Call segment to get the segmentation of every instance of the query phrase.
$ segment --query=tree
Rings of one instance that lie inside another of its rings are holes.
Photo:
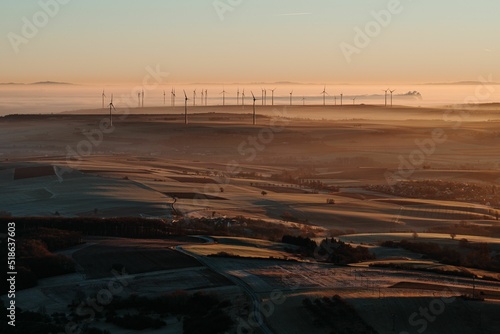
[[[261,193],[263,196],[267,195],[267,192],[266,191],[262,191]]]
[[[414,240],[418,238],[419,237],[418,233],[414,231],[412,234],[412,236]]]
[[[459,243],[459,247],[462,248],[467,248],[469,247],[469,243],[467,239],[464,238],[460,240]]]
[[[452,240],[454,240],[456,236],[456,233],[452,233],[454,232],[450,233],[450,238],[451,236]]]
[[[293,215],[289,212],[284,212],[280,217],[286,222],[293,221],[297,221],[297,218],[293,217]]]

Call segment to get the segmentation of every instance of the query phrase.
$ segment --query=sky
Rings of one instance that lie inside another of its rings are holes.
[[[376,84],[383,83],[417,83],[465,81],[489,76],[500,82],[500,38],[500,1],[496,0],[221,0],[22,0],[2,0],[0,7],[0,82],[19,82],[54,81],[87,84],[140,83],[150,67],[169,73],[168,80],[175,83],[230,83],[275,82]]]

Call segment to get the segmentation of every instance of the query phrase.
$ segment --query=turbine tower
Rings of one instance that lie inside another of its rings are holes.
[[[196,106],[196,88],[193,92],[193,106]]]
[[[351,100],[353,100],[353,105],[355,105],[356,97],[355,97]]]
[[[387,100],[389,88],[385,90],[381,90],[385,92],[385,107],[387,107]]]
[[[256,125],[256,102],[257,100],[254,94],[253,93],[254,92],[250,92],[252,93],[253,100],[253,125]]]
[[[225,106],[225,94],[227,93],[223,87],[223,91],[219,94],[222,94],[223,98],[223,106]]]
[[[113,110],[117,111],[116,110],[113,104],[113,94],[112,94],[110,103],[109,104],[109,116],[110,126],[109,126],[110,128],[113,127],[112,110]]]
[[[103,89],[102,96],[102,109],[106,108],[105,107],[105,100],[106,96],[104,91]]]
[[[323,95],[323,106],[327,105],[326,104],[326,95],[330,95],[326,92],[326,86],[324,86],[324,88],[323,92],[320,93]]]
[[[397,90],[390,90],[391,96],[391,109],[393,106],[393,93]]]
[[[142,90],[142,108],[144,108],[144,97],[145,95],[144,90]]]
[[[293,93],[293,89],[290,93],[290,106],[292,106],[292,101]]]
[[[242,95],[242,106],[246,105],[244,103],[245,99],[244,101],[245,97],[245,91],[243,88]]]
[[[189,124],[188,123],[188,117],[187,110],[188,98],[186,93],[184,89],[183,93],[184,91],[185,99],[185,125]]]
[[[306,98],[304,97],[302,98],[303,104],[304,107],[305,105]]]
[[[340,96],[340,105],[343,106],[343,93],[341,93]]]
[[[171,93],[171,106],[174,107],[175,107],[175,101],[176,95],[175,90],[176,89],[172,88]]]
[[[166,93],[164,89],[163,93],[164,101],[164,106],[166,103]]]
[[[208,92],[209,91],[205,90],[205,105],[208,106]]]
[[[271,90],[272,94],[272,106],[274,106],[274,91],[277,89],[275,88]]]
[[[237,105],[239,105],[239,101],[240,91],[238,87],[237,92]]]
[[[202,88],[201,93],[200,105],[203,106],[204,102],[204,91]]]
[[[141,106],[141,92],[138,92],[138,108],[142,107]]]

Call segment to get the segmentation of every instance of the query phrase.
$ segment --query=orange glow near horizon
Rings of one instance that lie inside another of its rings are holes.
[[[160,66],[162,71],[169,72],[168,83],[215,83],[219,84],[281,82],[328,84],[412,84],[436,82],[477,81],[480,76],[500,77],[497,61],[500,50],[493,38],[500,30],[495,14],[500,11],[500,3],[490,1],[484,6],[470,2],[432,1],[378,0],[367,3],[310,1],[291,0],[284,3],[260,0],[235,2],[232,8],[217,9],[212,1],[168,2],[153,0],[143,2],[125,1],[104,3],[95,1],[73,2],[45,8],[38,3],[8,0],[0,16],[4,38],[0,40],[0,55],[4,64],[1,81],[23,83],[51,81],[101,85],[112,84],[139,84],[146,74],[146,68]]]

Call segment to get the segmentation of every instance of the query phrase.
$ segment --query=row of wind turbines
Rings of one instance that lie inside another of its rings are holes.
[[[204,106],[208,106],[208,90],[202,88],[200,96],[200,101],[199,105]],[[240,91],[238,88],[236,98],[236,104],[240,106],[240,99],[241,101],[241,105],[245,106],[245,97],[246,97],[244,88],[240,95]],[[175,107],[176,96],[176,91],[173,87],[170,93],[170,101],[170,106]],[[223,89],[219,94],[222,98],[222,105],[225,106],[226,104],[226,95],[228,92]],[[192,105],[196,107],[197,96],[198,98],[197,88],[193,92]],[[266,90],[262,90],[262,97],[263,105],[267,105],[267,95]],[[166,91],[163,91],[163,104],[166,105],[166,95],[167,95]],[[272,105],[274,105],[274,91],[276,88],[271,91],[273,92],[272,97]],[[187,97],[187,93],[183,90],[185,97]]]
[[[196,106],[198,97],[200,98],[198,106],[208,106],[208,90],[201,89],[201,94],[197,94],[197,88],[193,92],[192,105]],[[245,105],[245,89],[243,89],[241,93],[239,87],[236,94],[236,105]],[[392,89],[381,90],[385,93],[385,107],[388,107],[388,96],[390,91],[390,106],[393,107],[393,93],[397,90],[391,90]],[[138,92],[138,108],[144,107],[145,93],[143,89],[141,92]],[[171,107],[175,107],[177,94],[175,88],[172,88],[170,95],[170,103]],[[267,94],[268,89],[261,89],[262,99],[261,97],[262,106],[266,106],[268,101]],[[326,85],[320,94],[323,98],[323,106],[326,106],[327,102],[327,96],[331,96],[326,90]],[[339,98],[340,106],[344,106],[344,94],[342,93],[338,96],[334,95],[334,105],[337,105],[337,98]],[[226,106],[226,96],[227,92],[224,88],[219,94],[222,98],[222,106]],[[275,106],[275,94],[276,88],[270,89],[271,93],[271,105]],[[292,90],[289,94],[289,105],[293,106],[293,95],[294,91]],[[102,93],[102,107],[104,110],[106,96],[104,90]],[[167,93],[163,90],[163,104],[166,105],[166,99]],[[301,98],[303,105],[305,105],[306,97]],[[352,100],[354,106],[356,101],[357,97],[353,97]],[[251,96],[254,96],[253,91]],[[184,92],[187,97],[185,90]]]
[[[183,91],[185,99],[184,111],[185,109],[184,118],[184,122],[186,126],[188,123],[188,103],[189,99],[187,95],[185,90],[183,90]],[[256,125],[256,103],[257,99],[253,93],[254,92],[251,92],[253,100],[253,110],[252,121],[253,125]],[[225,105],[225,94],[227,93],[224,89],[221,93],[223,96],[223,105]],[[196,98],[196,91],[195,89],[193,96],[193,100],[197,99]],[[207,100],[207,91],[205,91],[205,103]],[[243,92],[243,98],[242,102],[244,106],[244,90]],[[239,89],[238,91],[238,102],[239,100]],[[192,104],[195,105],[195,103]]]
[[[188,101],[190,100],[185,90],[183,90],[184,96],[184,123],[188,125]],[[109,126],[112,127],[113,123],[112,112],[116,109],[113,103],[113,94],[112,94],[108,105],[109,109]],[[391,109],[393,106],[393,93],[397,90],[392,90],[388,88],[387,90],[381,90],[385,92],[385,105],[387,108],[388,102],[388,92],[390,92],[390,101]],[[208,106],[208,90],[203,90],[202,88],[200,101],[201,105]],[[258,100],[255,96],[252,90],[251,92],[253,104],[253,125],[256,125],[256,102]],[[144,107],[144,102],[145,94],[143,89],[141,92],[138,92],[138,107]],[[173,87],[170,93],[171,101],[171,106],[175,108],[176,92]],[[263,106],[267,105],[267,89],[261,89],[262,97],[262,104]],[[330,96],[326,89],[325,85],[323,91],[320,93],[323,97],[323,105],[326,106],[326,96]],[[224,88],[223,91],[218,95],[222,95],[222,105],[225,106],[226,96],[227,93]],[[245,89],[241,93],[241,105],[245,106]],[[105,100],[107,97],[103,89],[102,96],[102,108],[105,109]],[[193,92],[193,106],[196,106],[197,91],[196,88]],[[274,106],[274,93],[276,88],[269,90],[272,92],[271,97],[271,105]],[[237,93],[237,105],[240,105],[240,91],[238,88]],[[293,90],[289,93],[290,97],[290,105],[293,105]],[[166,91],[163,91],[163,100],[165,106],[166,104]],[[343,92],[340,95],[340,105],[343,106]],[[337,96],[334,96],[335,104],[337,106]],[[352,98],[354,106],[357,97]],[[302,100],[305,106],[305,96]]]
[[[110,98],[110,102],[107,106],[109,107],[109,127],[113,127],[113,110],[116,111],[116,109],[113,103],[113,93]],[[188,103],[189,99],[185,90],[183,90],[184,96],[184,122],[187,126],[188,122]],[[258,100],[252,92],[251,92],[253,100],[253,125],[256,125],[256,101]],[[138,93],[139,108],[144,106],[144,91]],[[175,106],[175,98],[176,94],[174,89],[172,89],[171,95],[172,101],[171,99],[172,106]],[[102,108],[105,109],[105,98],[107,98],[103,89],[102,96]],[[201,96],[205,96],[204,97],[206,105],[208,97],[206,89],[203,95],[203,91]],[[197,99],[196,98],[196,89],[193,95],[193,100]],[[224,94],[223,100],[225,103],[225,90],[220,94]],[[164,91],[164,105],[166,101],[166,95]],[[197,104],[193,103],[194,107]],[[244,96],[244,90],[243,92],[243,98]],[[244,100],[241,101],[244,103]]]

